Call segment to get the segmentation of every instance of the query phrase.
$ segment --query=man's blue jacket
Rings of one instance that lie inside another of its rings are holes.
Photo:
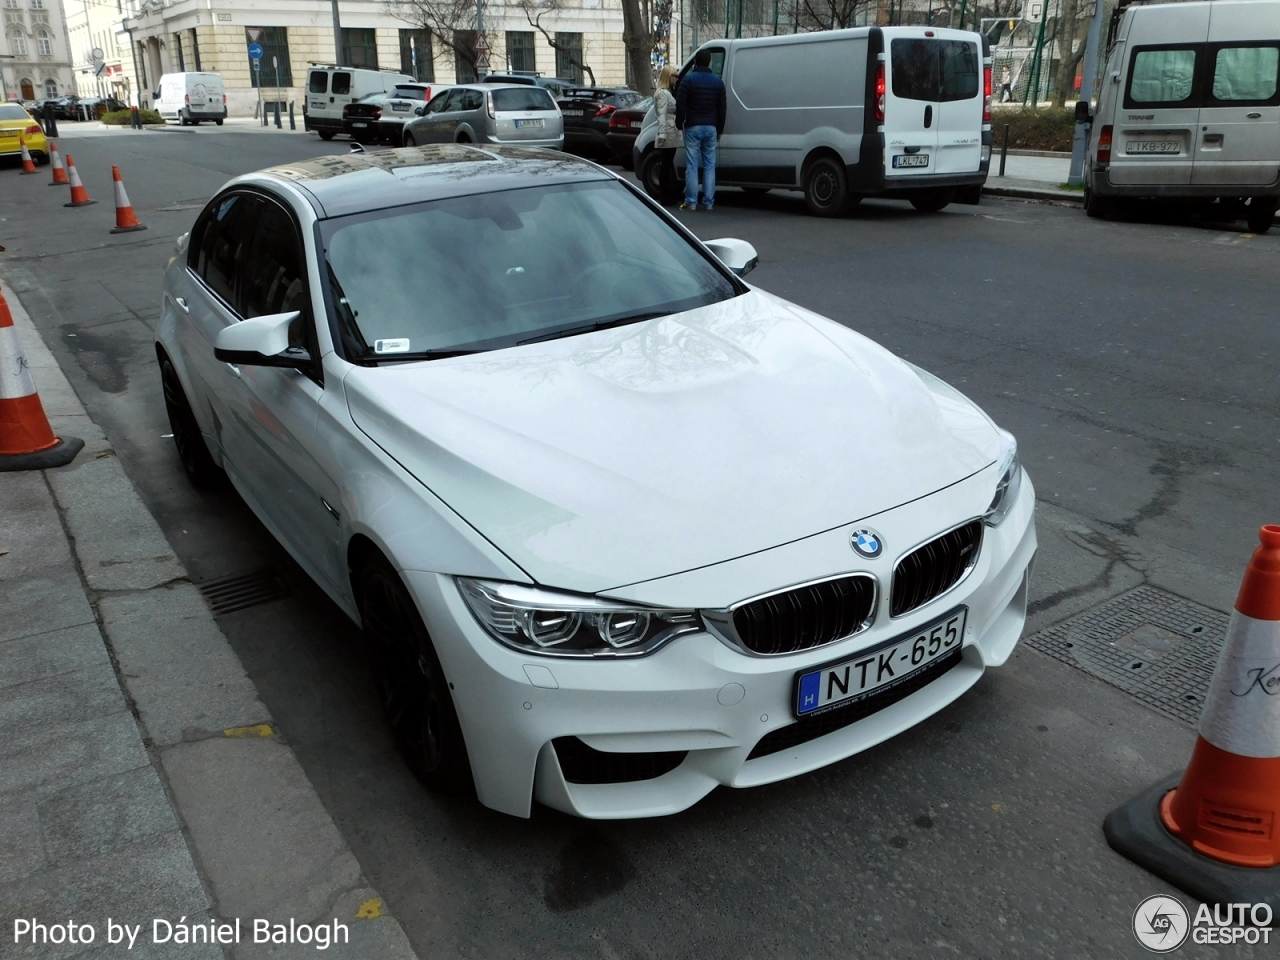
[[[718,135],[723,133],[726,114],[726,93],[724,83],[707,67],[695,67],[678,84],[675,122],[678,129],[696,126],[715,126]]]

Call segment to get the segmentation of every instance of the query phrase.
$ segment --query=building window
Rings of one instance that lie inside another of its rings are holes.
[[[54,98],[58,97],[58,84],[55,78],[47,78],[45,82],[45,94],[47,98]]]
[[[508,31],[506,35],[508,68],[512,73],[523,74],[536,74],[536,58],[534,44],[534,33],[530,31]]]
[[[583,60],[583,33],[571,32],[557,32],[555,36],[556,42],[556,76],[563,79],[567,79],[579,84],[583,83],[583,72],[580,65]]]
[[[30,4],[31,10],[40,10],[44,9],[44,4],[43,0],[31,0]]]
[[[27,52],[26,48],[25,37],[20,33],[15,31],[9,35],[9,40],[10,48],[17,57],[25,57]]]
[[[53,53],[50,35],[45,31],[41,30],[37,40],[37,45],[39,53],[42,57],[51,57]]]
[[[413,77],[418,81],[435,82],[434,72],[432,40],[430,31],[425,29],[399,29],[401,63],[400,72]]]
[[[174,33],[174,39],[177,56],[179,72],[185,72],[186,68],[181,33]]]
[[[195,68],[196,71],[201,71],[202,69],[200,54],[196,29],[191,27],[190,32],[190,39]]]
[[[378,69],[378,62],[376,38],[376,30],[368,28],[342,28],[343,59],[341,65],[374,69]]]
[[[460,84],[476,83],[479,78],[476,71],[476,47],[478,40],[476,31],[470,30],[456,30],[454,36],[454,55],[456,82]]]
[[[255,87],[287,87],[293,85],[289,48],[286,27],[255,27],[251,29],[259,32],[257,42],[264,48],[259,70],[252,71],[252,57],[249,61],[251,72],[251,84]],[[273,67],[273,56],[278,65]]]

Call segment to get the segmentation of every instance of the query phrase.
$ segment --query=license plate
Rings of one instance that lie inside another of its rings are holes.
[[[908,155],[894,155],[892,163],[893,168],[918,167],[927,167],[929,164],[929,155],[925,154],[910,154]]]
[[[1126,146],[1126,153],[1133,154],[1181,154],[1181,143],[1177,141],[1127,141]]]
[[[872,650],[865,651],[851,658],[813,670],[798,673],[796,677],[794,711],[798,719],[864,700],[898,686],[962,645],[968,608],[959,607],[941,618]]]
[[[630,127],[634,129],[640,129],[643,125],[643,121],[630,121]]]
[[[578,117],[583,116],[584,112],[583,110],[562,110],[562,114],[565,116],[573,116]]]
[[[365,122],[353,122],[351,126],[358,128],[365,128],[368,124]]]
[[[393,103],[391,106],[393,112],[407,112],[409,109],[409,104],[405,103]]]
[[[518,119],[514,121],[517,128],[527,127],[530,128],[540,128],[544,126],[544,119]]]

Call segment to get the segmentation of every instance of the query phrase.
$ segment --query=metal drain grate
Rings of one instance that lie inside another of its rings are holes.
[[[208,581],[197,585],[209,604],[215,616],[221,616],[284,598],[289,594],[288,587],[273,569],[264,569],[253,573],[230,576]]]
[[[1080,669],[1112,685],[1169,716],[1192,725],[1198,720],[1229,621],[1229,615],[1151,586],[1143,586],[1029,637],[1026,642],[1032,647]]]

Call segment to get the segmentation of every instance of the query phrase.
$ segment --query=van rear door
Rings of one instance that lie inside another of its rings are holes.
[[[1275,183],[1280,165],[1280,5],[1264,4],[1246,10],[1237,5],[1217,6],[1212,10],[1204,69],[1206,76],[1200,112],[1192,184],[1257,186]]]
[[[309,72],[308,87],[308,112],[312,114],[322,113],[328,108],[328,88],[329,76],[328,71],[321,69],[314,69]]]
[[[884,165],[887,180],[916,174],[930,174],[936,172],[935,157],[938,147],[938,123],[940,83],[938,41],[920,36],[895,36],[889,35],[886,63],[885,117],[883,127],[885,142]]]
[[[937,41],[940,61],[940,93],[937,116],[938,142],[935,173],[975,173],[980,170],[984,99],[982,79],[982,62],[978,38],[968,39],[941,39]]]

